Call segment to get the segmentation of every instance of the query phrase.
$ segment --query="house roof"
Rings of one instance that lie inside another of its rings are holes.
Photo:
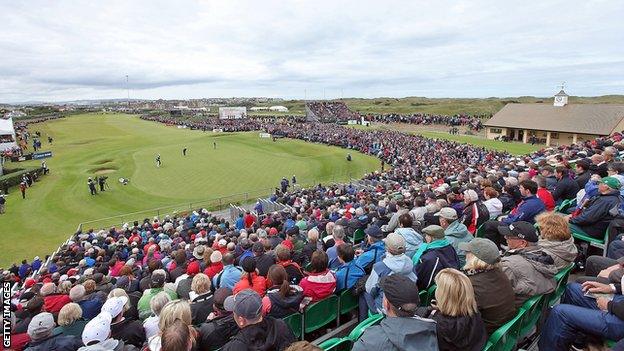
[[[609,135],[624,118],[624,105],[620,104],[570,104],[560,107],[544,103],[510,103],[505,106],[489,120],[484,125],[489,126],[538,130],[599,135]]]
[[[565,93],[563,89],[562,89],[554,96],[567,96],[569,95]]]

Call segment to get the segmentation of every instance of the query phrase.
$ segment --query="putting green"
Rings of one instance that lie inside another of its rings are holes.
[[[53,150],[54,157],[46,160],[51,173],[27,190],[26,199],[22,200],[17,189],[12,189],[7,199],[6,214],[0,216],[0,266],[4,267],[19,260],[49,254],[75,230],[79,223],[115,216],[111,219],[87,224],[84,229],[119,223],[190,208],[213,206],[268,195],[284,175],[290,179],[294,173],[300,184],[309,185],[322,181],[344,181],[352,177],[357,178],[379,167],[379,161],[374,157],[352,152],[353,162],[345,161],[347,151],[340,148],[288,139],[273,140],[260,138],[257,132],[239,133],[217,133],[186,130],[146,121],[133,116],[118,114],[85,114],[33,125],[29,130],[43,132],[43,150]],[[95,196],[88,194],[87,177],[107,175],[110,189]],[[161,154],[162,166],[157,169],[154,157]],[[41,161],[28,161],[19,166],[37,166]],[[117,181],[122,177],[131,179],[125,186]],[[47,134],[54,138],[54,145],[47,144]],[[233,194],[241,194],[219,200],[205,201]],[[181,154],[184,147],[188,149],[186,157]],[[158,211],[152,209],[169,206]],[[127,216],[119,215],[137,212]]]

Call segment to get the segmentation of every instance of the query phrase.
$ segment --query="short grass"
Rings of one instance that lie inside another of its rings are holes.
[[[44,136],[44,149],[51,149],[55,155],[47,161],[51,174],[44,177],[27,191],[26,199],[22,200],[17,189],[13,189],[7,199],[7,213],[0,216],[0,266],[4,267],[20,259],[47,255],[76,230],[79,223],[139,211],[136,213],[86,225],[95,227],[155,216],[157,211],[147,210],[165,206],[160,213],[218,204],[219,200],[204,200],[248,192],[250,201],[261,195],[266,195],[279,184],[280,177],[296,175],[301,184],[310,184],[322,181],[344,181],[351,177],[358,177],[379,167],[379,162],[376,158],[353,152],[353,162],[345,161],[346,151],[340,148],[286,139],[274,142],[270,139],[261,139],[257,132],[217,134],[167,127],[159,123],[144,121],[134,116],[107,114],[91,114],[76,116],[31,126],[32,131],[41,131]],[[109,176],[110,190],[95,196],[88,195],[87,178],[103,172]],[[223,198],[220,202],[244,201],[245,195]],[[155,155],[161,153],[163,164],[161,168],[155,167]],[[121,177],[130,178],[130,183],[125,187],[116,180]],[[48,134],[54,137],[54,144],[50,147],[45,139]],[[24,165],[38,165],[40,161],[28,161]],[[182,156],[183,147],[188,147],[187,157]],[[213,150],[213,142],[217,142],[217,149]]]

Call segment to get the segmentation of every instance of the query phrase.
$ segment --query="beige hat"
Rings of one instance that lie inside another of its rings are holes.
[[[455,220],[458,218],[457,212],[454,208],[448,207],[443,207],[439,212],[435,213],[434,217],[435,216],[439,216],[446,219]]]
[[[398,255],[404,253],[406,249],[406,243],[404,238],[400,234],[394,233],[390,233],[384,240],[386,251],[394,255]]]

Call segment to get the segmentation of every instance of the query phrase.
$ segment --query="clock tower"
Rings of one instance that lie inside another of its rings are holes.
[[[568,104],[568,98],[569,96],[564,92],[563,87],[564,89],[563,83],[561,86],[561,90],[554,97],[554,101],[553,106],[558,107],[562,107]]]

